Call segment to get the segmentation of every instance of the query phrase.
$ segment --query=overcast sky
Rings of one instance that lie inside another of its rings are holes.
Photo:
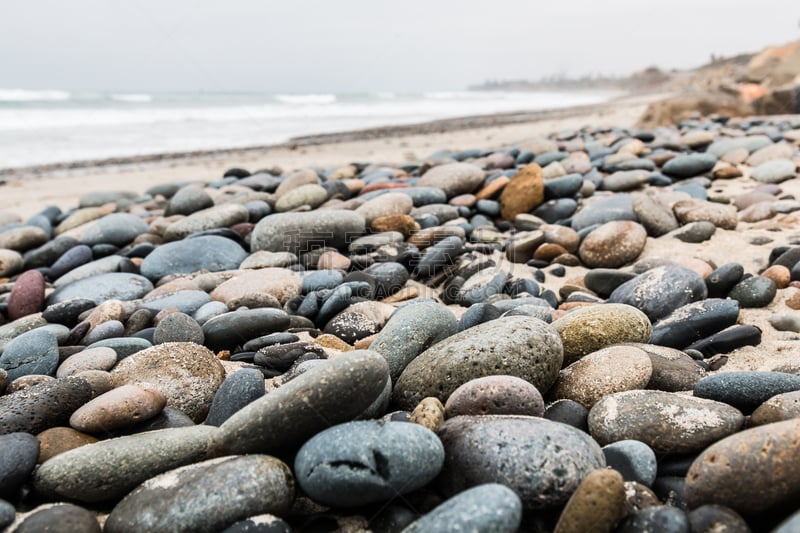
[[[316,92],[401,91],[459,89],[489,79],[536,78],[555,73],[578,75],[597,73],[625,74],[654,64],[666,68],[686,68],[706,62],[712,53],[730,55],[800,38],[800,0],[671,0],[667,2],[652,0],[458,0],[81,0],[0,0],[0,88],[134,90],[184,90]]]

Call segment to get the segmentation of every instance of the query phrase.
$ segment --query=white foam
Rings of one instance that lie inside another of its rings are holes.
[[[336,102],[337,98],[335,94],[327,93],[320,94],[276,94],[274,98],[277,101],[286,104],[302,105],[317,104],[332,104]]]
[[[37,90],[15,89],[0,89],[0,102],[25,102],[48,101],[65,101],[70,99],[70,93],[65,91],[55,90]]]
[[[110,99],[121,102],[136,103],[148,103],[153,101],[153,96],[149,94],[144,93],[140,94],[135,93],[133,94],[112,94]]]

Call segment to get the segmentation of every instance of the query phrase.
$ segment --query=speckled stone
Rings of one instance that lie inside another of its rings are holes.
[[[215,393],[205,424],[209,425],[218,426],[248,404],[262,397],[266,393],[263,374],[259,370],[252,368],[245,368],[228,375]]]
[[[597,402],[607,395],[628,390],[645,389],[652,375],[652,364],[646,352],[631,346],[609,346],[585,356],[560,371],[556,381],[548,395],[555,399],[570,399],[580,403],[589,409]]]
[[[226,203],[198,211],[171,224],[165,229],[163,237],[166,242],[180,240],[194,233],[217,228],[229,227],[235,224],[248,221],[249,213],[246,207],[237,203]]]
[[[800,375],[781,372],[753,371],[740,371],[719,373],[705,377],[696,384],[693,391],[696,397],[710,399],[728,404],[748,413],[775,395],[790,392],[800,391]]]
[[[76,298],[84,298],[92,300],[97,304],[111,299],[126,301],[141,298],[153,289],[152,283],[145,277],[135,274],[116,272],[111,272],[76,281],[60,287],[47,298],[47,306],[67,301]]]
[[[770,304],[776,295],[777,287],[775,283],[772,279],[761,276],[754,276],[743,280],[733,287],[729,294],[730,298],[738,301],[741,307],[746,308],[757,308],[764,307]]]
[[[553,533],[582,533],[593,530],[602,531],[611,531],[625,513],[626,494],[622,476],[614,470],[604,469],[599,469],[591,472],[585,477],[570,498],[560,516]]]
[[[683,225],[693,222],[700,221],[707,221],[722,229],[731,230],[735,230],[738,223],[737,209],[732,205],[723,204],[695,199],[687,199],[676,202],[673,206],[673,210],[679,222]]]
[[[17,251],[6,249],[0,249],[0,277],[6,277],[14,275],[23,269],[24,263],[22,255]]]
[[[744,416],[736,409],[720,402],[660,391],[637,390],[618,393],[607,396],[594,405],[590,411],[588,420],[590,433],[598,442],[604,445],[621,440],[631,439],[641,441],[650,446],[657,453],[679,454],[699,452],[711,444],[739,430],[744,422]]]
[[[452,392],[461,385],[473,379],[493,375],[511,375],[525,379],[541,390],[547,390],[554,382],[563,360],[563,349],[557,333],[552,327],[539,319],[523,316],[503,317],[484,323],[452,336],[432,346],[409,363],[395,384],[393,395],[393,400],[398,407],[412,409],[423,397],[434,396],[445,402]]]
[[[699,380],[706,376],[706,371],[689,356],[680,350],[651,344],[631,343],[631,345],[641,349],[647,353],[650,358],[653,370],[647,388],[655,390],[674,392],[691,390]]]
[[[7,378],[9,382],[21,377],[29,375],[45,375],[54,376],[57,368],[59,359],[58,350],[58,343],[55,335],[50,331],[43,328],[38,328],[14,338],[6,344],[0,358],[0,367],[7,372]]]
[[[296,255],[310,251],[312,247],[327,246],[342,249],[351,241],[365,232],[366,222],[362,214],[344,210],[318,210],[313,212],[280,213],[267,216],[260,220],[251,234],[251,251],[291,252]]]
[[[611,303],[627,304],[641,310],[651,321],[661,319],[680,307],[689,303],[704,299],[708,293],[703,278],[693,271],[682,266],[670,265],[650,269],[633,279],[622,284],[613,291],[608,300]],[[632,342],[647,342],[646,340]]]
[[[711,298],[682,306],[654,324],[650,343],[665,346],[677,348],[683,348],[696,341],[713,334],[735,324],[739,316],[739,304],[736,300]]]
[[[542,416],[544,412],[544,402],[541,394],[534,385],[523,379],[513,376],[495,375],[470,380],[457,388],[449,397],[445,406],[445,411],[448,418],[463,415],[507,414],[535,416]]]
[[[652,328],[649,320],[641,311],[629,305],[619,304],[605,304],[574,309],[563,317],[553,322],[552,326],[558,333],[564,346],[564,365],[570,365],[585,355],[611,345],[627,342],[648,342],[651,336]]]
[[[800,418],[748,429],[730,436],[708,447],[693,462],[686,476],[685,495],[688,505],[693,508],[701,505],[714,503],[726,506],[745,514],[763,511],[786,502],[795,502],[800,490],[800,443],[797,437],[800,432]]]
[[[289,298],[301,292],[301,278],[297,273],[281,268],[264,268],[250,271],[243,271],[220,285],[210,293],[212,299],[225,302],[231,310],[239,307],[238,301],[246,299],[251,293],[264,293],[272,296],[282,305],[286,303]]]
[[[795,418],[800,418],[800,391],[794,391],[774,395],[755,409],[750,417],[749,422],[750,426],[757,426],[790,419]]]
[[[717,532],[734,533],[747,533],[751,531],[750,527],[744,519],[735,511],[727,507],[715,504],[707,504],[699,507],[689,512],[688,516],[692,532],[703,533],[713,533]],[[788,533],[777,530],[773,530],[773,533]]]
[[[429,397],[422,400],[413,410],[409,418],[409,422],[415,423],[435,432],[440,428],[445,418],[445,408],[437,398]]]
[[[319,363],[280,387],[241,409],[222,424],[214,439],[214,449],[216,454],[257,453],[277,453],[283,450],[291,450],[318,432],[334,424],[349,421],[368,409],[385,390],[390,379],[388,367],[384,358],[371,350],[358,350],[343,353],[330,360]],[[271,427],[272,431],[264,432],[263,427]]]
[[[36,434],[48,428],[67,425],[69,418],[74,411],[87,402],[94,396],[90,383],[80,378],[69,377],[60,379],[51,380],[13,393],[0,396],[0,435],[20,431]]]
[[[57,503],[59,504],[42,506],[26,516],[13,530],[17,533],[35,533],[55,531],[62,533],[101,533],[101,528],[96,513],[79,506],[67,503]]]
[[[294,468],[298,483],[305,493],[317,502],[334,507],[353,507],[386,500],[410,492],[428,484],[439,473],[444,461],[444,449],[436,434],[417,424],[410,424],[402,422],[356,421],[332,427],[316,435],[301,447],[295,459]]]
[[[205,338],[202,328],[196,321],[188,315],[180,312],[176,312],[168,315],[159,321],[155,329],[153,336],[153,342],[155,345],[173,342],[188,342],[202,345]]]
[[[289,467],[279,459],[263,455],[251,455],[217,458],[179,468],[150,479],[126,496],[112,511],[103,530],[108,533],[127,533],[140,530],[182,533],[213,533],[248,517],[265,513],[285,514],[291,507],[295,494],[295,482]]]
[[[471,487],[485,483],[502,483],[519,494],[524,507],[529,510],[541,510],[558,508],[564,504],[590,471],[606,466],[602,450],[588,435],[572,427],[540,418],[508,415],[486,415],[482,416],[460,416],[447,420],[440,430],[439,435],[445,448],[445,465],[438,483],[444,495],[453,495]],[[533,463],[540,465],[534,469],[529,467]]]
[[[608,222],[588,234],[581,243],[579,253],[581,259],[589,268],[617,268],[633,261],[640,255],[646,243],[647,233],[643,226],[633,221],[622,220]]]
[[[127,357],[118,363],[111,373],[112,381],[116,387],[124,384],[149,383],[167,396],[167,405],[180,409],[197,423],[205,419],[216,391],[223,382],[225,375],[224,369],[212,352],[205,347],[192,343],[167,343],[143,350]]]
[[[65,498],[85,502],[95,502],[112,501],[123,496],[144,481],[158,474],[180,466],[204,460],[208,457],[208,442],[217,429],[207,426],[194,426],[160,430],[100,441],[59,454],[42,464],[34,475],[33,483],[37,491],[52,498]]]
[[[690,524],[686,513],[682,510],[672,506],[664,505],[657,505],[641,509],[626,518],[615,530],[616,533],[640,533],[647,532],[670,533],[690,533]]]
[[[519,497],[515,492],[504,485],[493,483],[486,483],[463,491],[444,502],[403,529],[403,533],[445,533],[453,531],[468,531],[502,533],[512,533],[518,530],[522,517],[522,505]]]

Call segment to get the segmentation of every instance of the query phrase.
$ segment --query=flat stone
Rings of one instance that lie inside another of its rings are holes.
[[[344,249],[350,241],[364,234],[366,229],[366,221],[362,214],[344,210],[323,210],[303,213],[282,213],[266,216],[258,222],[251,235],[251,251],[291,252],[296,255],[308,252],[314,247],[329,246],[339,249]]]
[[[140,267],[141,274],[154,282],[170,274],[188,274],[203,270],[213,272],[236,269],[247,256],[247,252],[235,242],[224,237],[209,235],[169,243],[159,246],[144,259]]]
[[[648,183],[650,176],[650,172],[646,170],[636,169],[631,170],[619,170],[612,173],[602,179],[601,188],[604,190],[618,192],[636,189]]]
[[[192,533],[196,532],[209,533],[220,531],[240,520],[266,513],[285,515],[289,510],[295,497],[295,482],[289,467],[279,459],[263,455],[251,455],[217,458],[186,466],[167,472],[146,481],[117,504],[108,517],[103,531],[110,533],[128,533],[134,531],[164,531]]]
[[[146,278],[137,274],[123,273],[107,273],[73,282],[59,288],[48,297],[47,306],[52,305],[76,298],[84,298],[92,300],[97,304],[113,299],[125,301],[137,299],[142,297],[153,289],[152,283]]]
[[[167,294],[148,295],[138,303],[139,308],[149,311],[154,315],[168,308],[176,308],[181,312],[189,315],[193,314],[204,305],[211,301],[210,297],[205,291],[197,290],[181,290]]]
[[[752,170],[750,177],[759,182],[772,184],[782,182],[796,177],[796,171],[794,162],[789,159],[774,159],[762,163]]]
[[[483,171],[478,166],[468,163],[457,162],[459,163],[451,163],[435,166],[423,174],[418,183],[418,187],[434,187],[440,189],[445,192],[446,196],[449,198],[462,194],[471,193],[478,190],[483,183],[485,175]]]
[[[690,356],[679,350],[667,347],[650,344],[636,343],[631,343],[631,345],[641,349],[647,353],[651,360],[653,370],[647,386],[648,389],[659,390],[670,392],[675,392],[691,390],[699,380],[706,376],[706,371],[694,360]]]
[[[15,527],[14,531],[18,533],[37,533],[45,531],[52,531],[54,527],[61,533],[101,533],[101,528],[98,521],[96,513],[79,506],[67,503],[59,503],[53,505],[41,506],[29,514]]]
[[[444,403],[457,387],[473,379],[493,375],[512,375],[530,382],[539,390],[547,391],[554,382],[563,360],[563,349],[557,333],[552,327],[539,319],[523,316],[512,316],[490,321],[451,336],[429,348],[409,363],[395,384],[393,398],[396,405],[401,408],[412,408],[424,397],[436,397]]]
[[[81,234],[79,238],[79,243],[91,246],[98,244],[111,244],[118,247],[123,247],[132,241],[138,236],[147,232],[148,226],[146,222],[140,217],[125,213],[113,213],[103,217],[96,221],[91,223]]]
[[[583,240],[579,249],[580,258],[589,268],[616,268],[634,261],[641,253],[646,243],[647,233],[643,226],[635,222],[622,220],[608,222],[588,234]]]
[[[275,453],[294,449],[312,436],[332,425],[352,420],[371,406],[384,390],[390,380],[388,366],[382,356],[369,350],[358,350],[344,353],[328,361],[321,362],[270,393],[244,407],[223,423],[216,434],[214,445],[215,454],[252,453]],[[263,432],[264,427],[273,428],[268,432]]]
[[[282,212],[290,211],[302,206],[307,205],[313,209],[325,202],[328,198],[328,191],[321,186],[315,183],[309,183],[293,189],[280,196],[278,200],[275,204],[275,211]]]
[[[13,228],[0,231],[0,249],[7,249],[22,252],[40,246],[48,241],[48,235],[40,227],[24,225]]]
[[[438,483],[443,494],[452,495],[484,483],[500,483],[510,488],[519,495],[525,510],[545,510],[562,507],[590,471],[606,466],[602,450],[588,435],[567,425],[534,417],[503,415],[485,415],[481,416],[460,416],[447,420],[438,433],[446,452],[445,466]],[[534,462],[539,466],[533,470],[530,466]]]
[[[681,266],[670,265],[651,269],[616,288],[608,299],[609,302],[627,304],[641,310],[652,321],[665,317],[680,307],[689,303],[704,299],[708,293],[703,278],[693,271]]]
[[[172,195],[165,211],[165,216],[180,215],[188,215],[201,210],[213,207],[214,203],[208,193],[200,186],[192,184],[180,188]]]
[[[420,425],[401,422],[357,421],[338,425],[318,433],[301,447],[295,458],[294,468],[298,483],[305,493],[317,502],[335,507],[351,507],[389,500],[427,485],[440,471],[444,461],[444,450],[436,434]]]
[[[208,457],[208,446],[211,436],[216,432],[216,428],[205,426],[166,429],[105,440],[83,446],[58,455],[43,463],[34,475],[33,484],[37,491],[52,498],[61,498],[90,503],[112,501],[122,497],[143,482],[163,472],[188,464],[204,460]]]
[[[660,391],[634,390],[609,395],[597,402],[590,411],[588,420],[590,433],[602,445],[626,439],[639,440],[650,446],[656,453],[664,454],[697,453],[713,443],[739,430],[744,422],[744,416],[736,409],[720,402]]]
[[[707,241],[713,236],[716,231],[716,226],[712,223],[708,221],[690,222],[671,235],[682,242],[693,243],[698,243]]]
[[[257,270],[242,271],[220,285],[210,293],[212,299],[225,302],[232,310],[239,306],[236,302],[244,300],[252,293],[268,294],[274,297],[283,306],[290,297],[300,293],[301,285],[301,278],[297,273],[281,268],[265,268]]]
[[[680,179],[688,178],[702,174],[711,170],[718,160],[717,156],[711,153],[694,153],[686,155],[679,155],[669,160],[662,168],[664,174]]]
[[[485,483],[463,491],[444,502],[402,530],[406,533],[446,533],[452,531],[475,531],[501,533],[512,533],[518,530],[522,517],[522,503],[516,493],[504,485],[495,483]]]
[[[192,234],[212,229],[229,227],[248,220],[249,214],[247,208],[240,204],[234,203],[227,203],[198,211],[171,224],[166,229],[163,237],[165,242],[180,240]]]
[[[734,205],[729,205],[695,199],[687,199],[676,202],[673,206],[673,211],[678,221],[683,225],[693,222],[700,221],[707,221],[722,229],[731,230],[735,230],[738,223],[737,211]]]
[[[377,219],[381,217],[403,215],[410,213],[414,206],[412,199],[408,195],[398,192],[389,192],[368,201],[354,211],[364,216],[366,222],[369,226]]]
[[[548,395],[555,399],[570,399],[582,404],[588,409],[604,397],[617,392],[646,388],[653,370],[650,358],[643,350],[630,346],[610,346],[586,355],[560,371],[558,377]]]
[[[737,372],[725,372],[708,376],[699,381],[694,388],[694,396],[701,398],[706,398],[725,403],[743,411],[749,413],[766,401],[776,395],[800,390],[800,375],[796,375],[782,372],[748,371],[741,371]]]
[[[243,309],[215,316],[206,321],[202,327],[205,338],[206,345],[213,350],[231,349],[243,345],[250,340],[272,332],[283,331],[289,326],[290,319],[284,310],[269,308],[261,309]]]
[[[125,384],[150,384],[166,396],[167,404],[182,411],[199,424],[205,419],[216,391],[223,382],[225,375],[224,369],[212,352],[205,347],[192,343],[165,343],[140,351],[120,361],[111,372],[112,381],[116,387]]]
[[[800,491],[800,474],[797,469],[800,464],[800,446],[796,437],[800,431],[800,418],[747,429],[730,436],[710,446],[695,459],[686,475],[685,496],[687,504],[692,508],[705,504],[717,504],[726,506],[745,514],[761,512],[785,503],[794,502]]]
[[[650,322],[644,314],[633,306],[622,304],[604,304],[575,309],[551,324],[560,336],[564,349],[564,365],[570,365],[585,355],[611,345],[627,342],[649,342],[652,330]]]
[[[166,395],[151,387],[142,387],[135,385],[122,385],[98,396],[74,412],[70,418],[70,425],[76,430],[92,434],[103,433],[126,427],[151,418],[155,416],[162,410],[166,403]]]
[[[579,231],[594,225],[600,225],[617,220],[627,220],[636,221],[636,216],[633,209],[633,196],[625,193],[620,193],[600,200],[596,200],[586,204],[572,219],[571,225],[572,229]]]

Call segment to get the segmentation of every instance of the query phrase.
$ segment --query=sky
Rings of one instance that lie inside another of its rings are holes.
[[[402,0],[398,1],[356,0],[0,0],[0,88],[90,90],[185,91],[259,91],[296,93],[453,90],[492,79],[536,79],[547,75],[626,74],[653,65],[667,69],[692,67],[707,62],[711,54],[727,56],[800,39],[800,0],[674,0],[659,2],[652,0]]]

